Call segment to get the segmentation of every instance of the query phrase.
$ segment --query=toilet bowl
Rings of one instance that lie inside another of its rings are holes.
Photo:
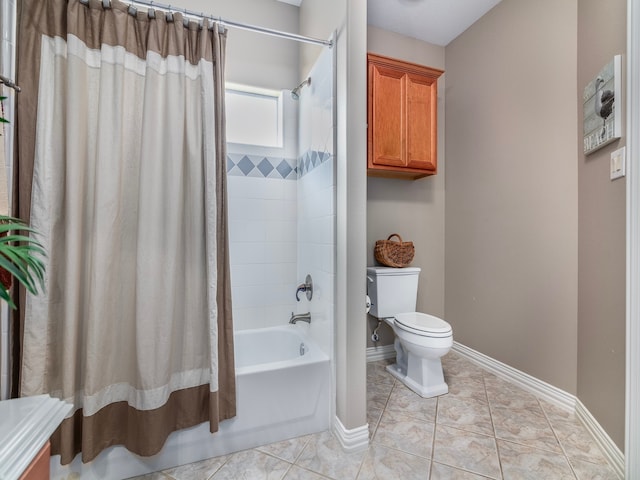
[[[391,374],[420,396],[427,398],[442,395],[448,393],[448,387],[444,379],[441,361],[441,357],[450,351],[453,344],[453,335],[451,326],[445,321],[435,316],[415,311],[418,280],[420,269],[413,267],[407,268],[367,267],[368,292],[371,299],[371,314],[391,326],[395,334],[396,363],[386,368]]]
[[[387,367],[388,371],[412,390],[424,398],[428,398],[448,393],[448,386],[445,382],[440,358],[449,352],[453,344],[452,327],[442,319],[428,314],[418,312],[398,313],[393,317],[384,319],[392,328],[396,336],[394,345],[396,352],[396,363]]]

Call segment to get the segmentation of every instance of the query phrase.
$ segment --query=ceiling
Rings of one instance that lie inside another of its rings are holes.
[[[445,46],[463,32],[502,0],[367,0],[368,9],[367,24],[422,40],[440,46]],[[278,0],[284,3],[299,6],[303,0]]]
[[[377,27],[422,40],[436,45],[445,46],[459,35],[497,4],[501,0],[368,0],[368,24]]]

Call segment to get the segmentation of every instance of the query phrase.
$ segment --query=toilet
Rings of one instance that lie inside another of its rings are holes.
[[[371,300],[370,314],[392,326],[395,336],[396,363],[387,367],[388,371],[412,390],[424,398],[434,397],[448,393],[448,387],[444,379],[441,361],[441,357],[448,353],[453,344],[452,328],[447,322],[435,316],[415,311],[416,307],[418,280],[421,269],[416,267],[399,268],[381,267],[367,267],[367,278],[368,294]]]

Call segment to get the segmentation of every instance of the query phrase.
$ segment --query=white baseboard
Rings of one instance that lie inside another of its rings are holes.
[[[488,371],[503,379],[508,381],[546,401],[558,407],[575,413],[603,452],[609,463],[619,477],[624,479],[625,462],[624,455],[617,446],[583,404],[575,396],[523,372],[456,342],[455,341],[452,350]]]
[[[367,449],[369,445],[369,433],[368,424],[352,429],[347,429],[342,423],[339,418],[335,415],[333,425],[333,432],[340,443],[344,451],[349,453],[363,451]]]
[[[482,367],[495,375],[508,381],[546,401],[551,403],[567,411],[575,412],[576,406],[576,400],[575,396],[521,371],[454,341],[452,350],[476,364]]]
[[[388,345],[369,347],[366,350],[367,362],[377,361],[386,359],[395,358],[396,352],[393,344]]]
[[[577,399],[575,411],[576,415],[585,426],[603,452],[603,453],[618,476],[622,479],[625,475],[625,459],[623,453],[611,439],[593,416],[579,399]]]

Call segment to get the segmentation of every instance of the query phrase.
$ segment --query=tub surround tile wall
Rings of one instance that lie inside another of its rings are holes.
[[[230,144],[227,157],[230,252],[235,330],[273,326],[287,323],[292,312],[300,313],[310,311],[312,315],[312,335],[325,353],[331,351],[335,273],[335,183],[333,147],[334,127],[333,120],[332,51],[326,48],[311,71],[312,83],[300,91],[300,99],[295,103],[285,94],[285,128],[288,132],[293,124],[298,126],[297,138],[287,133],[283,149],[234,144]],[[299,303],[295,299],[296,286],[303,282],[307,274],[312,274],[315,295],[310,303],[304,295]],[[297,150],[296,158],[288,157],[294,146]]]
[[[314,294],[311,302],[304,297],[296,306],[297,313],[311,311],[310,333],[322,350],[330,354],[333,350],[335,270],[336,243],[335,236],[336,213],[335,200],[336,190],[334,162],[333,82],[332,49],[324,49],[310,72],[311,84],[301,90],[299,102],[298,168],[297,195],[298,204],[297,247],[297,278],[301,283],[308,273],[312,276],[314,284]]]
[[[295,182],[281,179],[243,176],[228,176],[230,257],[234,321],[235,330],[273,326],[287,323],[295,302],[297,222],[296,215],[297,191]]]

